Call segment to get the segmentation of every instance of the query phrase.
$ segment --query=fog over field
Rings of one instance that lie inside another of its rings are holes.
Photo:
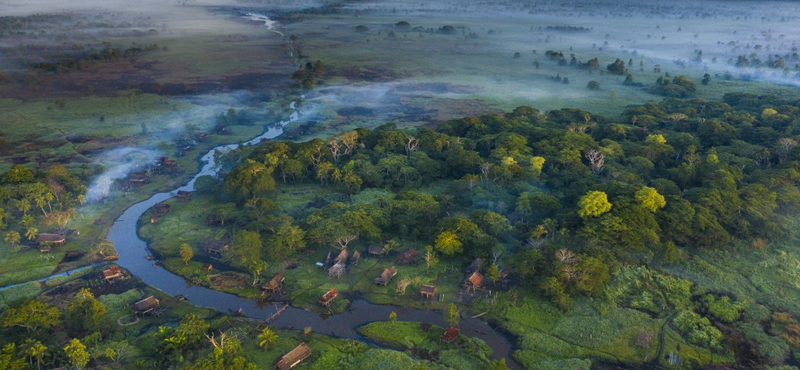
[[[800,83],[800,58],[798,54],[800,6],[797,2],[657,1],[445,1],[423,2],[363,1],[358,2],[205,0],[167,1],[37,1],[0,0],[3,14],[19,16],[44,15],[0,39],[0,64],[19,81],[42,80],[73,94],[116,95],[116,90],[135,89],[162,95],[201,96],[181,112],[136,114],[134,119],[115,119],[134,133],[143,122],[158,140],[174,140],[186,133],[186,127],[203,130],[213,126],[214,116],[232,107],[243,113],[266,100],[266,88],[278,86],[289,70],[320,60],[326,69],[315,88],[302,92],[304,136],[328,136],[345,129],[394,122],[404,125],[426,125],[458,117],[504,111],[526,104],[544,111],[572,107],[612,116],[629,104],[657,102],[666,97],[653,92],[656,79],[685,75],[698,86],[692,97],[718,100],[725,92],[792,93]],[[29,66],[100,51],[105,47],[144,49],[138,57],[122,60],[131,66],[114,70],[104,66],[49,76]],[[28,95],[39,95],[28,82],[13,87]],[[606,68],[619,58],[624,71],[613,73]],[[599,88],[586,89],[593,81]]]

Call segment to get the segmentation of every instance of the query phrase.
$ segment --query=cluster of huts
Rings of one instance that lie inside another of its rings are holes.
[[[54,230],[47,233],[41,233],[36,236],[35,242],[39,247],[39,251],[43,253],[50,252],[52,247],[64,245],[66,242],[67,232],[60,230]]]

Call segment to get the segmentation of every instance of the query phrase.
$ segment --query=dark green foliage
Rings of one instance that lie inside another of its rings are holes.
[[[659,77],[655,85],[647,90],[652,93],[663,96],[675,98],[685,98],[693,96],[696,89],[696,84],[685,76],[676,76],[671,80],[664,77]]]

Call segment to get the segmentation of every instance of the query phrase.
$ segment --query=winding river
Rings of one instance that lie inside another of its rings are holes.
[[[176,196],[178,190],[193,191],[196,178],[207,175],[216,176],[219,170],[215,160],[215,151],[235,150],[239,144],[217,146],[201,157],[202,168],[187,184],[169,192],[159,193],[130,207],[115,220],[106,238],[113,243],[118,251],[119,259],[116,263],[148,284],[170,295],[183,295],[195,305],[213,308],[223,312],[239,311],[248,317],[264,320],[278,310],[279,306],[247,299],[199,286],[158,266],[145,258],[150,254],[147,243],[138,236],[138,219],[155,205]],[[392,311],[397,312],[398,320],[433,324],[441,326],[447,326],[441,312],[388,305],[377,305],[360,298],[352,300],[346,311],[340,314],[328,315],[289,306],[280,314],[270,321],[270,325],[286,329],[297,329],[309,327],[315,332],[336,337],[369,341],[357,333],[355,329],[370,322],[387,320]],[[479,319],[465,317],[460,320],[459,328],[462,334],[484,340],[493,351],[492,359],[505,358],[509,369],[521,370],[522,366],[511,358],[512,345],[507,337],[493,328],[486,322]],[[245,143],[249,145],[257,144],[263,139],[275,138],[281,134],[285,125],[298,119],[299,115],[293,102],[290,106],[294,111],[289,118],[270,128],[261,135]],[[263,22],[271,30],[273,24],[267,21],[267,17],[251,13],[247,15],[250,20]],[[85,266],[80,268],[48,277],[43,280],[73,272],[94,266]]]
[[[185,279],[157,266],[145,258],[150,254],[147,244],[137,235],[138,221],[142,215],[156,204],[175,197],[178,190],[194,191],[194,183],[199,176],[209,175],[215,176],[219,170],[214,159],[215,150],[235,150],[239,144],[229,144],[212,149],[201,158],[203,165],[200,171],[185,185],[170,192],[159,193],[144,201],[134,204],[116,219],[106,238],[116,246],[119,256],[118,264],[140,278],[146,283],[170,295],[183,295],[195,305],[214,308],[222,312],[242,311],[246,316],[264,320],[277,310],[277,306],[266,304],[195,285]],[[290,306],[269,323],[274,326],[287,329],[310,327],[316,332],[336,337],[364,340],[355,330],[359,326],[375,321],[387,320],[391,311],[396,311],[401,321],[411,321],[446,326],[442,313],[428,310],[373,304],[361,299],[354,299],[344,314],[324,315]],[[462,317],[459,327],[464,335],[481,338],[491,347],[495,359],[505,358],[510,369],[523,369],[510,357],[512,346],[508,339],[483,320]],[[245,144],[257,144],[264,138],[274,138],[282,133],[282,127],[300,117],[296,111],[289,118]]]

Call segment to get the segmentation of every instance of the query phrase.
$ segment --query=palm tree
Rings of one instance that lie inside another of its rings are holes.
[[[20,242],[21,241],[21,237],[18,231],[11,231],[7,233],[6,234],[4,240],[14,246]]]
[[[40,369],[43,363],[43,359],[48,348],[49,347],[44,346],[41,342],[37,340],[35,341],[30,338],[26,340],[26,346],[25,353],[29,358],[31,365],[33,364],[33,360],[36,359],[37,369]]]
[[[258,336],[259,342],[260,347],[266,350],[268,349],[277,342],[278,337],[269,327],[265,327],[262,331]]]
[[[17,205],[18,210],[24,214],[27,214],[28,211],[30,211],[31,205],[28,199],[24,198],[18,202]]]
[[[36,196],[35,201],[35,202],[38,208],[39,207],[42,212],[44,216],[47,216],[47,213],[44,208],[44,205],[48,203],[46,201],[44,197],[45,196]]]
[[[37,234],[38,234],[38,229],[32,226],[28,228],[25,235],[28,240],[33,240],[35,239]]]

